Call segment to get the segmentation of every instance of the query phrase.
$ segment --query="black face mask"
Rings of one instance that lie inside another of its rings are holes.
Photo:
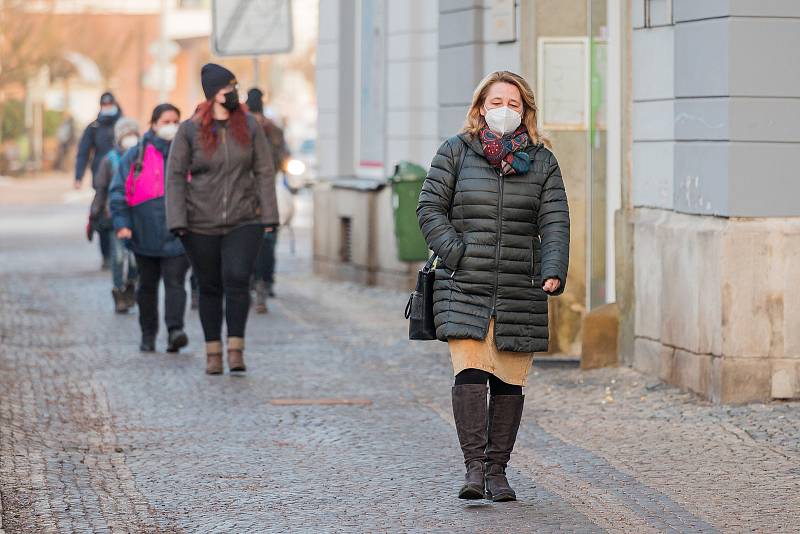
[[[225,94],[225,100],[222,104],[223,107],[230,111],[236,110],[239,106],[239,102],[238,95],[236,90],[233,90]]]

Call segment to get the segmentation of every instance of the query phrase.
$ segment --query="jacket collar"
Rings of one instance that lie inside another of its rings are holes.
[[[151,144],[166,158],[169,152],[170,142],[167,141],[159,137],[151,130],[146,131],[143,137],[143,141],[145,144]]]
[[[480,140],[477,136],[472,136],[465,133],[461,133],[457,135],[465,144],[479,156],[483,157],[483,147]]]

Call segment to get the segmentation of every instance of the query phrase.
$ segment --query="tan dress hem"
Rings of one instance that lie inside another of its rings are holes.
[[[486,338],[482,340],[466,339],[452,339],[448,340],[454,376],[465,369],[474,368],[493,374],[501,380],[509,384],[521,386],[526,386],[533,359],[533,353],[523,353],[498,350],[494,340],[494,318],[490,322]]]

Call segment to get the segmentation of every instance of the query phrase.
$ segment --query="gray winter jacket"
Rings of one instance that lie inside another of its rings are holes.
[[[556,158],[547,148],[538,144],[527,148],[532,163],[527,174],[502,176],[485,158],[480,140],[462,134],[444,141],[433,159],[421,192],[417,212],[420,226],[430,248],[443,259],[444,267],[437,268],[434,286],[434,311],[438,340],[486,338],[491,317],[495,316],[495,339],[498,350],[521,352],[543,352],[548,348],[548,296],[542,289],[543,281],[553,277],[560,280],[561,286],[554,294],[563,293],[567,276],[569,252],[569,213],[566,193]],[[455,177],[462,150],[467,150],[460,175]]]
[[[185,229],[196,233],[217,235],[224,234],[237,227],[248,224],[279,225],[275,183],[275,171],[271,150],[263,131],[253,116],[247,114],[247,122],[251,135],[251,143],[246,146],[239,144],[224,127],[220,128],[218,146],[209,158],[200,141],[200,128],[194,117],[182,123],[171,146],[166,173],[166,199],[167,221],[169,230]]]

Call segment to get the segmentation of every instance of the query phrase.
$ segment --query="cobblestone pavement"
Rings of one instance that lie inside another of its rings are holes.
[[[85,207],[80,203],[0,208],[0,527],[9,534],[21,532],[634,532],[800,532],[800,405],[787,403],[736,407],[716,407],[625,368],[594,371],[542,367],[534,370],[510,476],[520,498],[516,503],[465,502],[454,499],[463,471],[449,404],[451,373],[445,344],[411,343],[405,339],[405,293],[318,280],[310,276],[305,248],[291,256],[286,233],[281,238],[278,294],[267,316],[252,315],[247,338],[248,375],[212,377],[204,375],[200,325],[195,311],[186,314],[191,345],[180,355],[139,354],[136,317],[111,314],[108,274],[98,272],[97,248],[80,241]]]

